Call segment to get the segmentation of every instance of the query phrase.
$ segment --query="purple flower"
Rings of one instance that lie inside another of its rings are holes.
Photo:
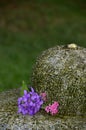
[[[32,87],[31,86],[31,91],[29,92],[28,93],[25,89],[24,91],[24,95],[22,97],[18,98],[18,113],[21,113],[25,115],[27,114],[32,115],[36,114],[40,109],[43,103],[42,97],[36,93]]]

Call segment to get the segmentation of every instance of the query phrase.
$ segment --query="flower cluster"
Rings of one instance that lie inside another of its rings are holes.
[[[23,115],[30,114],[28,115],[33,115],[39,111],[43,103],[42,97],[35,92],[34,91],[34,90],[31,86],[31,91],[29,92],[28,93],[25,89],[24,91],[24,95],[22,97],[18,98],[18,113],[22,113]]]
[[[24,115],[28,114],[32,116],[33,115],[34,115],[39,111],[43,104],[43,103],[47,101],[47,96],[46,92],[41,93],[40,95],[34,91],[34,90],[31,86],[30,90],[32,90],[28,92],[28,90],[24,90],[24,95],[22,97],[18,98],[18,113],[22,113]],[[55,101],[54,102],[54,103],[50,105],[49,103],[49,105],[45,107],[45,110],[46,112],[52,114],[50,115],[54,115],[58,113],[58,111],[59,103]]]
[[[46,106],[45,109],[46,112],[52,114],[50,115],[54,115],[58,113],[58,109],[59,105],[58,102],[55,101],[52,105]]]

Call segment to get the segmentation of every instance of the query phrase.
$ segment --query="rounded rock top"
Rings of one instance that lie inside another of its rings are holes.
[[[35,64],[33,68],[32,78],[32,84],[35,89],[38,93],[42,92],[46,92],[48,97],[48,99],[46,103],[46,105],[50,104],[55,101],[58,101],[60,105],[59,110],[59,114],[64,115],[86,115],[86,48],[82,47],[79,46],[74,43],[71,43],[66,46],[64,45],[58,46],[51,48],[48,49],[43,52],[42,53],[37,59]]]

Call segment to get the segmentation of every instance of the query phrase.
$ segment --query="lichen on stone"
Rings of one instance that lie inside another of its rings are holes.
[[[73,48],[67,46],[61,45],[63,46],[57,46],[44,51],[41,55],[37,58],[36,63],[33,68],[32,78],[32,84],[37,92],[39,93],[42,92],[46,92],[48,96],[48,100],[46,103],[46,105],[51,103],[54,101],[58,101],[60,105],[59,110],[59,114],[64,115],[86,115],[86,48],[82,47],[76,45],[76,48],[73,49]]]
[[[60,105],[58,114],[54,116],[52,116],[48,114],[42,108],[36,115],[32,116],[19,114],[17,113],[18,107],[17,101],[20,96],[20,92],[21,88],[8,91],[0,93],[0,130],[7,129],[11,130],[14,129],[19,129],[23,130],[28,129],[38,130],[36,129],[46,130],[44,129],[50,130],[54,129],[59,130],[86,130],[86,48],[81,47],[77,46],[76,48],[66,46],[62,45],[64,46],[57,46],[44,51],[37,59],[36,63],[34,66],[32,76],[32,85],[35,90],[39,93],[42,92],[46,92],[48,97],[48,101],[44,104],[47,105],[51,103],[56,100],[57,101],[58,101]]]
[[[85,117],[77,116],[68,116],[58,115],[52,116],[48,114],[43,110],[41,110],[33,116],[27,115],[18,114],[17,111],[17,100],[19,96],[19,91],[21,90],[17,89],[14,89],[0,93],[0,100],[1,98],[0,103],[0,130],[27,130],[25,129],[30,130],[53,130],[51,129],[60,130],[86,130],[86,119]]]

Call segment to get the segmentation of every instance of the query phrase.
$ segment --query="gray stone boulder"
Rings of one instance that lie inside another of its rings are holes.
[[[86,48],[81,47],[76,45],[77,44],[70,44],[66,46],[62,45],[63,46],[57,46],[44,51],[41,55],[37,58],[36,63],[33,68],[32,79],[31,77],[32,83],[32,85],[38,93],[42,92],[46,92],[48,96],[48,100],[46,103],[46,105],[51,103],[54,101],[58,101],[60,105],[59,109],[59,113],[60,115],[75,116],[86,116]]]
[[[46,92],[48,96],[48,100],[45,105],[51,103],[56,100],[57,101],[58,101],[60,105],[58,114],[53,116],[48,114],[42,109],[37,113],[33,116],[19,114],[17,113],[18,109],[18,106],[17,101],[20,96],[20,92],[21,88],[15,89],[14,89],[0,93],[0,130],[86,130],[86,49],[81,47],[77,47],[74,43],[70,45],[66,46],[59,46],[52,48],[49,49],[43,52],[39,58],[38,58],[33,70],[32,79],[33,87],[38,93],[42,92]]]
[[[63,116],[63,115],[61,116],[58,114],[55,116],[48,115],[45,111],[41,110],[35,115],[33,116],[18,114],[17,111],[18,109],[17,102],[19,95],[20,97],[19,92],[21,90],[17,89],[12,89],[12,90],[0,93],[0,100],[1,98],[0,103],[0,130],[86,130],[86,117],[74,116]]]

